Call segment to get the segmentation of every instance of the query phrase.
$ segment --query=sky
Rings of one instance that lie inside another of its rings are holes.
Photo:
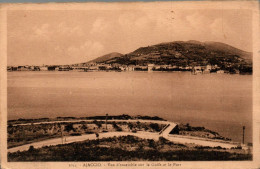
[[[214,41],[226,43],[243,50],[252,52],[252,14],[250,10],[242,9],[238,10],[232,9],[226,9],[222,10],[216,9],[202,9],[198,10],[190,9],[174,9],[174,7],[156,9],[148,8],[115,9],[84,10],[10,10],[7,14],[7,55],[8,65],[31,65],[70,64],[84,62],[112,52],[118,52],[124,54],[131,52],[139,48],[164,42],[196,40],[201,41]]]

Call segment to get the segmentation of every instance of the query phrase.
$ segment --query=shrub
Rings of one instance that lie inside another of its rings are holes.
[[[164,144],[168,142],[168,140],[161,136],[160,138],[159,136],[159,142],[162,144]]]
[[[81,136],[81,133],[73,133],[69,134],[72,136]]]
[[[64,130],[68,132],[72,131],[71,130],[75,131],[75,130],[72,123],[68,123],[70,124],[66,125]]]
[[[115,131],[122,131],[122,128],[117,125],[116,122],[114,122],[112,123],[113,127],[117,130]]]
[[[151,128],[156,131],[159,132],[160,130],[160,128],[158,124],[156,123],[151,123],[150,125],[150,129]]]
[[[101,128],[102,126],[102,122],[95,120],[92,122],[96,125],[97,125],[98,128]]]
[[[130,130],[132,130],[133,126],[133,124],[131,123],[127,123]]]
[[[35,150],[34,146],[31,145],[28,150],[30,152],[34,151]]]

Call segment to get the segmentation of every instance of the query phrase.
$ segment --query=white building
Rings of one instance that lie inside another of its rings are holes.
[[[134,71],[135,69],[136,68],[132,65],[130,65],[125,69],[128,71]]]
[[[203,73],[210,73],[211,68],[212,70],[211,65],[206,65],[205,69],[204,69]]]
[[[218,70],[217,73],[219,74],[223,74],[224,72],[224,70]]]
[[[148,64],[148,72],[149,72],[153,71],[154,65],[155,64]]]
[[[40,71],[48,71],[48,67],[40,67]]]

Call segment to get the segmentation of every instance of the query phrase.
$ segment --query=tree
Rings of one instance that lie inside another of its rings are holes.
[[[117,130],[115,131],[122,131],[122,128],[117,125],[116,122],[114,122],[112,123],[113,127]]]
[[[132,123],[128,123],[128,126],[131,131],[133,127],[133,124]]]
[[[148,146],[152,148],[153,148],[157,147],[155,145],[155,141],[151,139],[148,139]]]
[[[159,141],[162,145],[163,144],[167,143],[168,140],[161,136],[160,138],[159,136]]]
[[[87,125],[83,124],[82,127],[83,130],[86,130],[88,128]]]
[[[160,128],[158,124],[156,123],[151,123],[150,126],[150,128],[158,132],[160,131]]]
[[[141,129],[140,128],[140,122],[139,121],[135,122],[137,123],[137,128]]]
[[[30,152],[34,151],[35,150],[34,146],[31,145],[28,150]]]
[[[70,132],[71,130],[75,131],[75,130],[72,123],[69,123],[69,124],[65,126],[65,131]]]
[[[100,122],[96,120],[94,120],[93,123],[97,125],[98,128],[101,128],[102,126],[102,122]]]
[[[192,130],[190,125],[189,124],[188,122],[186,125],[187,131],[191,131]]]

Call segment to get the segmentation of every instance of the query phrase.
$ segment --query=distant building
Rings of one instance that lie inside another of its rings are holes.
[[[57,71],[69,71],[70,69],[70,67],[59,67],[59,70]],[[50,71],[54,71],[55,70],[55,66],[54,68],[52,67],[51,66]]]
[[[224,73],[224,70],[219,70],[215,73],[222,74]]]
[[[211,69],[212,71],[211,65],[206,65],[203,71],[203,73],[206,73],[204,74],[209,73],[210,73]]]
[[[36,68],[33,66],[29,66],[29,68],[28,69],[32,71]]]
[[[55,71],[56,67],[54,66],[48,66],[47,70],[48,68],[48,71]]]
[[[28,67],[24,66],[18,66],[17,70],[20,71],[28,71],[29,70]]]
[[[89,62],[91,63],[86,63],[86,66],[96,66],[98,64],[95,62]]]
[[[162,70],[163,69],[167,69],[168,67],[168,65],[161,65]]]
[[[87,71],[98,71],[99,69],[99,67],[97,66],[90,66]]]
[[[34,66],[33,72],[34,71],[40,71],[40,67],[38,66]]]
[[[48,69],[48,67],[43,66],[45,67],[40,67],[40,71],[47,71]]]
[[[202,73],[202,67],[200,66],[193,66],[191,72],[191,73],[195,75],[199,73]]]
[[[157,65],[153,67],[153,70],[160,70],[161,66]]]
[[[125,71],[127,69],[125,67],[121,66],[119,68],[121,71]]]
[[[202,73],[202,67],[200,66],[195,66],[194,68],[196,73]]]
[[[128,66],[127,66],[126,70],[129,71],[135,71],[135,66],[134,65],[130,65]]]
[[[149,72],[153,71],[154,65],[155,64],[148,64],[148,72]]]
[[[7,67],[7,71],[12,71],[12,67]]]

